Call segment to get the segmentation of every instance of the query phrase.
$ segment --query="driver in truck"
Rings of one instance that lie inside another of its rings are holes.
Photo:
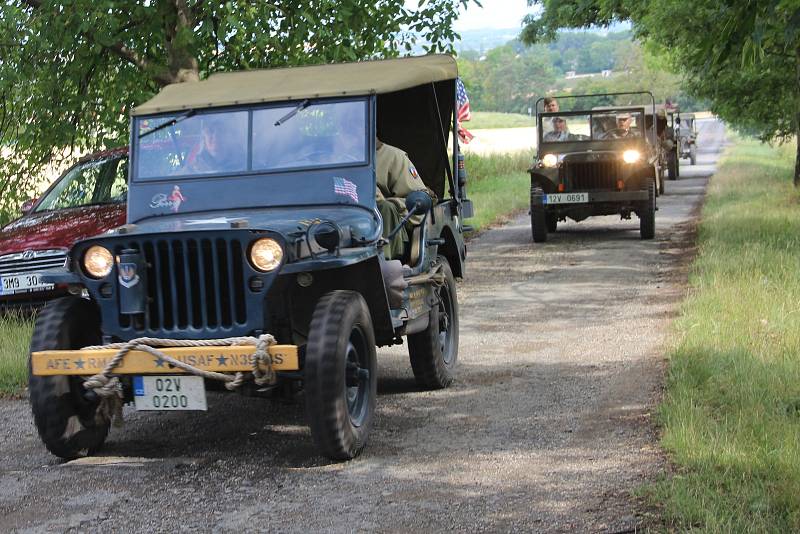
[[[425,191],[432,194],[425,185],[407,154],[402,150],[376,139],[376,201],[383,220],[383,235],[386,239],[389,233],[395,228],[406,214],[405,197],[413,191]],[[387,259],[396,259],[401,257],[409,238],[406,228],[401,228],[384,248],[384,254]],[[408,222],[412,225],[417,225],[422,222],[423,214],[415,214]]]

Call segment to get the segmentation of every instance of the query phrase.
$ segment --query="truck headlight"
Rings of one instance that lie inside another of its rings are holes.
[[[114,260],[110,251],[104,247],[97,245],[93,245],[87,249],[83,257],[83,266],[85,271],[93,278],[100,279],[108,276],[112,269]]]
[[[641,154],[638,150],[627,150],[623,152],[623,161],[626,163],[631,164],[640,160]]]
[[[558,162],[558,157],[554,154],[545,154],[543,158],[542,159],[542,163],[544,167],[556,167]]]
[[[264,272],[268,272],[273,270],[279,266],[283,258],[283,252],[282,248],[278,242],[271,238],[261,238],[252,243],[249,254],[249,258],[252,265],[258,270]]]

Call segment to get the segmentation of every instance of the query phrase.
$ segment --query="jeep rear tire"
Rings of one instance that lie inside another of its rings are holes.
[[[108,434],[110,422],[98,412],[99,400],[88,400],[82,378],[75,376],[33,376],[32,365],[29,359],[29,393],[34,422],[43,443],[51,453],[64,459],[71,459],[92,454],[102,446]],[[50,302],[40,311],[35,324],[29,351],[60,350],[77,349],[101,343],[100,316],[97,308],[91,301],[76,297],[64,297]]]
[[[408,336],[409,356],[415,379],[419,387],[426,389],[441,389],[447,387],[452,383],[458,355],[459,329],[458,307],[455,280],[448,262],[444,256],[438,256],[437,262],[444,277],[444,284],[439,287],[434,287],[435,301],[429,313],[429,323],[426,330]]]
[[[690,147],[690,157],[691,165],[696,165],[697,157],[697,149],[696,145],[692,144]]]
[[[547,227],[546,212],[544,206],[534,202],[534,197],[542,197],[544,194],[543,190],[539,188],[535,188],[531,190],[530,212],[532,235],[532,238],[535,243],[547,242]]]
[[[650,180],[648,184],[648,198],[643,204],[638,213],[640,221],[640,233],[641,239],[650,239],[654,238],[655,230],[655,211],[656,206],[655,193],[655,185],[653,180]]]
[[[678,156],[674,150],[669,152],[667,160],[668,174],[668,180],[677,180],[678,178],[679,167]]]
[[[358,292],[341,290],[328,292],[317,303],[312,316],[306,350],[304,375],[305,409],[312,436],[321,454],[333,460],[349,460],[358,455],[365,446],[373,422],[377,392],[377,359],[373,327],[368,307],[362,296]]]

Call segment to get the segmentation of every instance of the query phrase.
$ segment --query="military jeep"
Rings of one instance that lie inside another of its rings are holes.
[[[675,122],[675,132],[677,140],[677,150],[680,159],[689,159],[692,166],[697,163],[697,147],[696,142],[697,136],[697,132],[694,114],[684,114],[676,117]]]
[[[76,243],[69,253],[69,270],[50,279],[69,285],[72,295],[50,303],[38,316],[31,344],[29,393],[35,423],[44,445],[58,457],[71,458],[99,450],[124,402],[140,410],[206,410],[206,390],[217,384],[253,396],[303,398],[311,434],[321,454],[337,461],[353,458],[364,448],[374,419],[378,373],[376,347],[407,343],[413,374],[420,388],[444,388],[453,382],[458,355],[459,321],[455,279],[465,274],[464,218],[472,214],[456,131],[456,62],[451,56],[431,55],[415,58],[216,74],[203,81],[169,86],[132,112],[127,224],[111,232]],[[406,151],[433,197],[423,191],[407,197],[408,216],[424,214],[422,223],[407,229],[410,238],[401,258],[384,258],[383,222],[376,208],[376,137]]]
[[[623,219],[629,219],[634,212],[639,218],[641,239],[652,239],[655,232],[656,197],[662,187],[662,148],[658,140],[654,101],[651,93],[615,93],[600,95],[556,96],[564,109],[569,108],[571,99],[578,103],[601,99],[640,98],[649,100],[645,105],[610,105],[550,113],[540,112],[541,99],[536,103],[538,132],[537,156],[531,169],[530,214],[533,242],[546,242],[548,233],[556,232],[558,223],[568,217],[578,222],[591,216],[619,214]]]

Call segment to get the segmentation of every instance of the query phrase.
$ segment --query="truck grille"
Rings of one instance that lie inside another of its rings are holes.
[[[52,269],[60,269],[66,267],[67,255],[65,251],[61,250],[44,250],[40,251],[30,251],[0,256],[0,275],[21,274],[42,271]]]
[[[143,241],[131,243],[131,248],[138,249],[143,255],[147,265],[147,283],[148,311],[144,324],[132,325],[129,315],[119,314],[120,326],[141,331],[146,329],[157,331],[200,329],[207,331],[224,330],[247,323],[243,266],[243,245],[238,239],[214,237],[200,238],[164,239]]]
[[[616,180],[622,175],[621,170],[621,162],[617,161],[594,161],[590,162],[568,162],[562,168],[567,180],[572,189],[577,191],[596,190],[612,190],[616,189]]]

